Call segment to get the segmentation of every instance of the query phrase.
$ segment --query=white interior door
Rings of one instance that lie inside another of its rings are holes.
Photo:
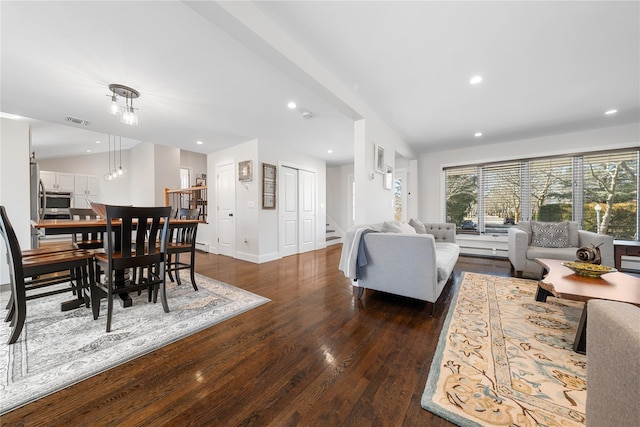
[[[315,249],[316,224],[316,209],[315,204],[316,200],[315,187],[316,189],[315,178],[315,173],[302,170],[298,170],[298,191],[299,207],[298,211],[299,225],[299,231],[298,252],[301,253],[311,251]]]
[[[298,219],[298,170],[285,166],[280,167],[279,206],[280,213],[279,236],[279,245],[280,255],[284,257],[298,253],[298,234],[299,230]]]
[[[235,169],[234,162],[216,165],[216,175],[217,214],[218,246],[218,254],[235,257],[236,248],[235,225]]]

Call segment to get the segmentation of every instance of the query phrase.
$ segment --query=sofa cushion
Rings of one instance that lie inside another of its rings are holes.
[[[531,229],[532,233],[531,242],[531,246],[551,248],[564,248],[569,247],[569,223],[565,221],[557,223],[551,222],[545,222],[531,221]]]
[[[579,241],[579,226],[578,222],[574,221],[570,221],[568,222],[569,232],[569,246],[572,247],[576,247],[576,248],[580,246]]]
[[[452,273],[460,252],[460,247],[456,243],[444,242],[435,242],[436,250],[436,260],[437,278],[438,282],[443,280],[447,280]]]
[[[410,225],[415,229],[417,234],[427,234],[426,229],[423,223],[415,218],[411,218],[409,221],[409,225]]]
[[[398,221],[391,221],[387,222],[384,222],[382,228],[382,232],[398,233],[411,234],[416,234],[416,230],[406,222]]]
[[[572,247],[566,248],[548,248],[542,247],[530,246],[527,250],[526,258],[530,260],[534,260],[537,258],[545,258],[558,259],[570,261],[574,261],[577,259],[576,254],[577,248]]]

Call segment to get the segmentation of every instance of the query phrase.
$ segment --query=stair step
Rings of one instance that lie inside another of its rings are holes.
[[[341,238],[338,236],[329,236],[325,238],[327,239],[325,240],[329,241],[339,239]]]
[[[337,230],[328,229],[327,228],[326,233],[332,233],[336,231]]]

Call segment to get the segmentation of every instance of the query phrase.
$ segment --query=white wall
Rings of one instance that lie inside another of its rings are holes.
[[[216,204],[216,193],[215,170],[217,164],[233,160],[236,171],[236,211],[234,216],[236,223],[236,257],[253,262],[260,263],[278,258],[278,210],[263,210],[261,198],[262,194],[262,162],[277,165],[286,165],[315,172],[317,183],[317,215],[316,248],[322,248],[325,244],[326,192],[326,165],[324,161],[312,158],[290,150],[280,148],[263,140],[254,140],[207,155],[208,175],[209,224],[200,225],[198,240],[209,246],[211,252],[217,253]],[[248,182],[237,182],[237,162],[251,159],[253,168],[253,180]]]
[[[443,221],[445,208],[444,180],[443,167],[541,156],[570,154],[575,153],[619,148],[636,147],[640,146],[640,126],[636,124],[624,126],[605,128],[595,130],[557,135],[468,148],[442,151],[422,154],[419,160],[420,191],[419,200],[419,218],[429,221]]]
[[[375,223],[393,220],[394,216],[394,198],[392,190],[384,188],[384,174],[376,172],[374,167],[375,145],[378,144],[384,148],[384,163],[390,165],[395,168],[395,157],[397,152],[407,159],[415,159],[415,154],[407,148],[406,143],[390,129],[376,120],[362,120],[354,121],[354,152],[355,156],[354,165],[356,212],[355,224]]]
[[[278,175],[281,166],[286,166],[315,173],[317,190],[316,199],[316,221],[315,248],[320,249],[326,247],[326,194],[327,190],[326,177],[326,162],[306,155],[293,150],[281,147],[277,144],[272,144],[265,140],[260,140],[259,149],[259,162],[273,164],[278,166]],[[278,230],[279,214],[278,210],[264,210],[260,209],[260,262],[277,259],[279,251],[278,242]],[[277,181],[276,186],[280,186]]]
[[[344,232],[350,227],[351,207],[351,202],[349,198],[350,192],[349,193],[350,177],[354,175],[354,164],[348,164],[339,166],[327,167],[327,215],[333,219],[338,227]]]
[[[128,172],[131,184],[130,197],[130,203],[136,206],[155,206],[155,185],[154,181],[155,177],[154,148],[153,144],[149,143],[139,143],[130,150],[131,166]]]
[[[180,179],[180,150],[176,148],[159,145],[153,145],[154,153],[154,175],[151,177],[155,183],[154,193],[155,195],[153,206],[165,206],[165,201],[164,188],[175,189],[179,189],[181,184]]]
[[[235,171],[235,183],[236,195],[234,216],[236,228],[236,257],[257,263],[259,256],[259,212],[261,205],[259,196],[260,192],[261,172],[258,165],[258,140],[252,140],[236,146],[208,155],[208,170],[207,174],[209,215],[207,224],[202,225],[198,231],[199,236],[198,240],[209,245],[211,252],[217,253],[217,230],[216,165],[222,162],[233,162]],[[246,160],[251,160],[253,169],[253,181],[238,182],[237,163]],[[249,208],[249,202],[253,202],[253,208]],[[247,243],[243,242],[246,237]]]
[[[0,118],[0,205],[5,206],[9,218],[17,236],[21,249],[30,249],[30,235],[31,231],[30,224],[30,168],[29,164],[30,148],[30,138],[29,127],[26,122]],[[0,284],[9,283],[8,269],[4,239],[0,239]]]
[[[184,150],[180,150],[180,168],[187,168],[191,170],[191,178],[190,186],[195,186],[196,182],[196,177],[203,174],[207,174],[207,155],[199,153]]]

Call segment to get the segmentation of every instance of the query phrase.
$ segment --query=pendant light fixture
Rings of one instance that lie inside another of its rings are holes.
[[[117,155],[116,150],[117,150],[116,143],[116,135],[113,135],[113,152],[111,149],[111,145],[112,135],[109,134],[108,139],[108,172],[104,176],[105,181],[111,181],[117,178],[125,176],[128,170],[122,166],[122,137],[119,135],[119,166],[116,166],[118,163],[116,160]],[[112,155],[113,157],[113,169],[111,163]]]
[[[113,178],[111,172],[111,135],[109,135],[108,138],[108,171],[104,176],[105,181],[111,181]]]
[[[117,178],[118,176],[116,168],[116,137],[114,134],[113,139],[113,170],[110,172],[113,179]]]
[[[121,177],[122,176],[126,175],[127,170],[122,166],[122,138],[123,137],[119,136],[119,166],[117,170],[117,175]],[[115,138],[114,140],[114,145],[115,143]]]
[[[120,115],[122,123],[133,126],[138,126],[138,115],[136,112],[137,108],[133,108],[133,99],[137,99],[141,94],[136,90],[127,86],[119,84],[110,84],[109,87],[111,94],[106,96],[111,96],[111,102],[109,108],[109,112],[114,115]],[[119,96],[125,99],[125,106],[120,107],[117,102],[117,97]]]

